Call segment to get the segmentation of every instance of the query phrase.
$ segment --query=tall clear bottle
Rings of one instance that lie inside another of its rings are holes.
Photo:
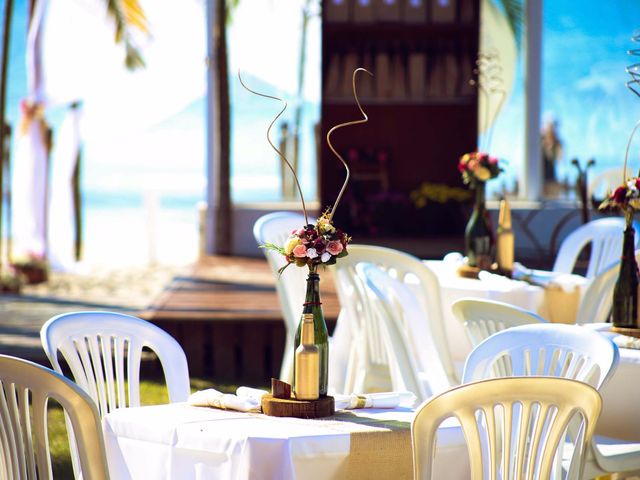
[[[301,343],[301,338],[304,315],[309,314],[313,315],[313,321],[314,343],[318,348],[319,354],[319,393],[320,397],[326,396],[328,384],[328,358],[329,354],[328,341],[328,333],[321,305],[319,288],[320,278],[315,270],[310,270],[307,280],[307,287],[301,320],[295,334],[294,356]],[[296,389],[295,381],[296,375],[294,361],[294,382],[293,389]]]
[[[634,248],[635,242],[635,231],[629,219],[624,232],[623,247],[619,275],[614,287],[613,298],[612,322],[615,327],[626,328],[636,328],[640,327],[638,320],[638,295],[639,277],[638,266],[636,261]]]
[[[465,230],[465,252],[468,259],[468,265],[488,270],[493,262],[493,257],[492,250],[494,242],[493,233],[490,222],[485,200],[485,182],[478,181],[475,186],[475,192],[476,196],[474,208]]]
[[[505,197],[500,203],[496,241],[496,261],[499,272],[510,277],[513,274],[515,241],[514,234],[512,229],[511,210],[507,199]]]

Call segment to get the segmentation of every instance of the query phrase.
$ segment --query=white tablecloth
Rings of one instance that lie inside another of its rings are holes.
[[[111,476],[119,480],[132,479],[284,479],[322,479],[343,478],[350,455],[358,455],[373,462],[403,447],[393,440],[388,428],[363,426],[362,421],[376,420],[390,424],[405,440],[410,439],[410,425],[414,412],[408,409],[380,410],[367,409],[344,412],[337,416],[319,420],[268,417],[261,414],[251,414],[188,406],[184,403],[117,410],[105,416],[103,424]],[[439,429],[437,453],[434,475],[435,479],[466,479],[470,477],[466,449],[460,427],[449,421]],[[380,436],[371,444],[371,451],[363,451],[363,443],[354,441],[352,437],[364,428]],[[404,463],[404,471],[410,473],[413,467]],[[369,473],[365,478],[377,478]]]
[[[481,272],[481,279],[462,278],[457,273],[457,265],[452,262],[430,260],[425,262],[434,272],[438,278],[441,289],[441,296],[446,334],[450,350],[457,368],[461,371],[466,357],[471,350],[471,345],[462,325],[452,313],[451,306],[455,301],[465,297],[479,298],[505,302],[536,313],[547,320],[568,323],[574,323],[582,294],[587,284],[587,280],[577,275],[566,276],[565,280],[570,280],[578,286],[571,285],[568,292],[556,285],[546,289],[523,281],[514,280],[487,272]]]
[[[596,430],[596,434],[633,441],[640,442],[640,416],[637,411],[640,404],[640,350],[620,348],[620,359],[617,369],[607,383],[601,390],[603,401],[603,409]]]
[[[432,269],[438,278],[441,289],[441,295],[446,334],[450,349],[456,366],[461,373],[466,357],[472,348],[462,325],[452,313],[451,306],[455,301],[465,297],[481,298],[509,303],[534,312],[544,309],[544,289],[538,286],[534,286],[522,281],[517,281],[495,275],[491,275],[484,280],[464,278],[457,275],[455,266],[442,261],[430,260],[424,262]]]

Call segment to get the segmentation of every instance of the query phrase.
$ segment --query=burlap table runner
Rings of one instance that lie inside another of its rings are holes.
[[[322,422],[334,429],[348,432],[350,436],[350,453],[346,460],[337,473],[336,478],[361,479],[413,479],[413,471],[410,423],[406,422],[390,420],[380,420],[356,415],[350,412],[340,411],[328,419]]]

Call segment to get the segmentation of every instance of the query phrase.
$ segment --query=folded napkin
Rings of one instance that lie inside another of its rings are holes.
[[[513,279],[526,281],[526,282],[543,287],[555,287],[560,288],[567,293],[572,293],[575,289],[586,285],[588,281],[584,276],[573,274],[561,273],[549,271],[525,268],[522,264],[515,262],[512,274]]]
[[[268,393],[267,391],[245,387],[239,387],[235,394],[225,394],[212,388],[198,391],[190,395],[187,401],[188,405],[210,407],[248,412],[261,412],[261,399],[264,394]]]
[[[226,394],[212,388],[198,391],[190,395],[187,401],[188,405],[234,410],[245,412],[261,412],[261,397],[269,392],[249,387],[239,387],[235,394]],[[364,408],[394,408],[399,406],[412,407],[416,399],[415,395],[410,392],[379,392],[375,393],[343,395],[339,394],[333,395],[336,410]]]
[[[333,395],[335,402],[335,406],[336,410],[347,409],[370,408],[394,408],[399,406],[412,407],[417,397],[412,392],[375,392],[377,393],[357,394],[345,395],[337,394]]]
[[[623,348],[635,349],[640,350],[640,338],[624,335],[619,334],[612,337],[612,340],[618,347]]]

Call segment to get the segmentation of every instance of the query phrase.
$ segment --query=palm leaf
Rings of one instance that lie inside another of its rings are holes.
[[[497,5],[502,11],[506,17],[509,26],[512,31],[517,44],[520,44],[524,19],[524,12],[522,0],[496,0]]]
[[[132,70],[145,66],[144,61],[141,53],[131,40],[132,34],[132,29],[136,29],[145,34],[149,32],[147,20],[138,0],[106,0],[107,12],[114,22],[114,28],[115,42],[124,44],[125,52],[125,64],[128,69]]]

